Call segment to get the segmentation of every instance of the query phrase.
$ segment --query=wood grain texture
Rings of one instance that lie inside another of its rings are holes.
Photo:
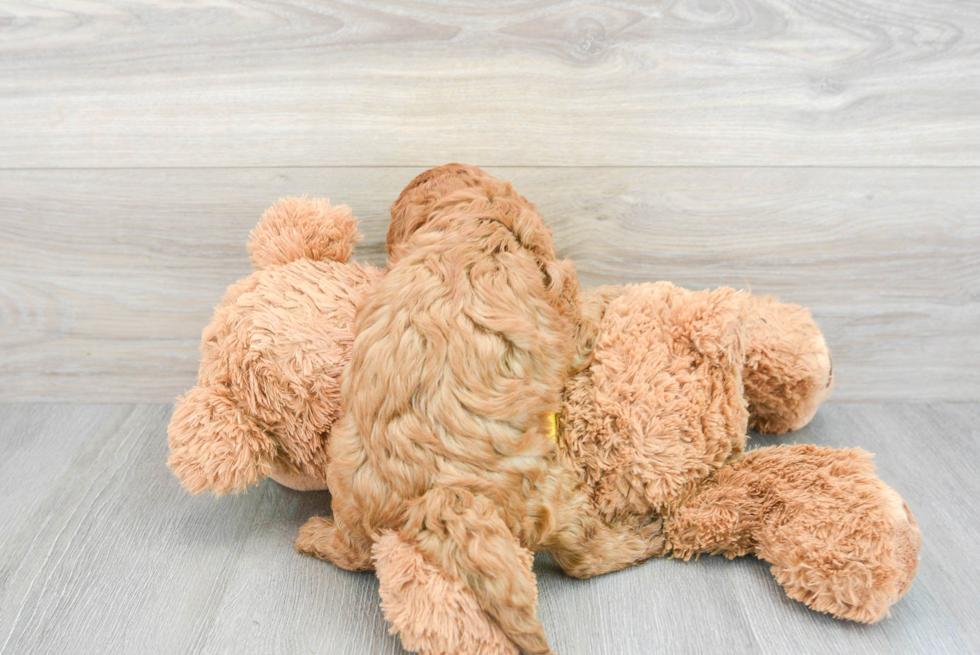
[[[980,153],[980,4],[955,0],[839,0],[815,3],[798,0],[662,0],[654,2],[509,1],[253,2],[226,0],[157,3],[38,1],[0,3],[0,168],[69,167],[432,165],[456,159],[494,165],[979,165]]]
[[[308,516],[327,510],[328,494],[292,492],[266,480],[243,497],[189,497],[165,468],[168,406],[123,406],[0,405],[0,488],[8,500],[0,508],[0,653],[289,653],[402,654],[397,639],[386,633],[373,575],[349,573],[292,551],[293,536]],[[976,653],[980,648],[980,612],[976,603],[980,577],[973,553],[980,538],[980,482],[974,466],[980,458],[980,404],[888,404],[825,406],[808,428],[785,439],[754,437],[753,447],[786,441],[862,447],[875,452],[880,476],[904,495],[924,534],[919,572],[913,586],[888,619],[870,627],[833,620],[786,598],[762,561],[705,557],[697,561],[652,560],[639,567],[581,582],[562,575],[547,556],[538,556],[539,611],[553,647],[563,655],[677,653]]]
[[[810,306],[835,353],[836,400],[978,400],[980,394],[980,187],[973,169],[661,169],[495,168],[538,204],[552,228],[560,253],[577,261],[583,285],[669,280],[692,289],[728,285]],[[195,383],[200,335],[228,285],[251,272],[245,249],[248,232],[265,208],[281,195],[311,193],[352,205],[366,235],[357,257],[382,265],[388,204],[419,169],[306,169],[0,171],[0,395],[0,401],[166,402]]]

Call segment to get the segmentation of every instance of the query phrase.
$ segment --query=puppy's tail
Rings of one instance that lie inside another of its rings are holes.
[[[476,626],[473,620],[459,620],[470,613],[460,610],[442,612],[437,609],[440,603],[458,605],[452,597],[468,596],[516,647],[527,654],[542,655],[551,654],[541,624],[536,614],[537,594],[535,578],[531,569],[532,555],[515,538],[492,503],[486,498],[458,488],[431,489],[411,508],[407,522],[398,535],[400,541],[421,556],[427,566],[392,566],[391,576],[383,573],[386,569],[379,560],[378,570],[383,596],[388,592],[383,605],[394,629],[402,632],[402,639],[416,642],[405,646],[429,645],[422,652],[443,652],[435,643],[441,643],[447,652],[460,652],[472,643]],[[444,577],[444,584],[454,593],[441,599],[432,599],[436,607],[424,617],[414,616],[414,622],[400,611],[422,580],[413,580],[427,569],[423,578]],[[422,634],[408,635],[406,629],[418,631],[418,620],[437,621],[440,614],[455,625],[433,625]]]
[[[266,211],[257,226],[251,231],[248,249],[255,269],[262,269],[291,262],[303,258],[318,260],[330,260],[346,263],[351,257],[354,244],[362,239],[357,229],[357,221],[350,208],[345,205],[332,206],[327,199],[312,199],[287,197],[280,200]]]

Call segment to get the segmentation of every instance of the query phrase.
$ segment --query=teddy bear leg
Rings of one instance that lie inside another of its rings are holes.
[[[475,596],[458,580],[452,579],[426,560],[418,548],[392,531],[384,531],[371,549],[380,584],[381,608],[393,634],[398,634],[406,650],[426,655],[519,655],[519,650],[498,625],[481,609]],[[525,549],[522,553],[522,568],[511,573],[534,583],[532,568],[533,555]]]
[[[665,531],[674,556],[687,558],[697,553],[723,554],[730,557],[751,553],[770,563],[773,574],[791,598],[836,617],[870,624],[888,615],[888,610],[909,588],[917,568],[921,537],[917,524],[899,495],[875,476],[870,454],[858,449],[835,449],[806,445],[795,445],[754,449],[718,471],[705,483],[704,487],[665,520]]]
[[[750,415],[749,422],[750,427],[764,433],[778,434],[802,428],[812,419],[819,406],[830,395],[833,385],[833,369],[831,355],[819,329],[807,309],[797,305],[781,303],[772,298],[745,295],[742,314],[745,355],[746,359],[743,374],[744,391]]]
[[[295,543],[295,549],[300,553],[314,556],[332,563],[341,568],[351,571],[369,571],[374,569],[371,557],[371,545],[359,534],[353,530],[348,529],[341,522],[337,522],[331,517],[311,517],[301,528]]]

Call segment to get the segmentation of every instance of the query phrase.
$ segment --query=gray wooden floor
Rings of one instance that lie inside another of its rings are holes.
[[[328,508],[328,494],[291,492],[267,480],[243,497],[189,497],[165,468],[168,405],[0,405],[0,616],[0,653],[284,653],[365,654],[402,652],[396,638],[386,634],[374,575],[349,573],[292,551],[293,536],[308,516]],[[790,440],[838,446],[860,445],[876,452],[880,475],[902,493],[921,525],[924,537],[920,569],[913,587],[887,620],[872,626],[844,623],[815,613],[785,597],[762,562],[707,557],[693,563],[654,559],[640,567],[584,582],[564,577],[545,556],[536,561],[540,590],[539,611],[553,646],[563,655],[592,654],[815,652],[828,653],[980,653],[980,578],[975,549],[980,540],[980,478],[975,474],[980,455],[980,404],[830,405]],[[775,438],[754,438],[756,446],[777,442]]]
[[[694,289],[729,284],[810,306],[835,354],[835,401],[796,440],[876,450],[882,476],[905,496],[924,530],[923,560],[918,579],[891,619],[871,628],[836,622],[785,599],[763,564],[750,560],[659,561],[590,582],[571,581],[540,559],[541,615],[560,653],[839,652],[980,652],[980,580],[974,552],[980,540],[980,74],[980,2],[956,0],[613,0],[508,0],[466,3],[449,0],[219,0],[196,2],[25,0],[0,7],[0,498],[0,653],[157,652],[398,653],[397,641],[385,633],[372,575],[352,575],[292,553],[291,542],[300,523],[329,504],[325,494],[299,494],[267,482],[242,498],[189,498],[165,470],[165,428],[174,396],[194,385],[201,331],[227,286],[250,271],[244,242],[262,211],[282,195],[317,195],[353,206],[366,236],[357,257],[381,265],[388,206],[411,176],[432,165],[465,160],[512,180],[545,214],[560,254],[576,259],[584,285],[667,279]]]

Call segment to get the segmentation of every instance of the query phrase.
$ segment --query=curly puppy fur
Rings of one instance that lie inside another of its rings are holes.
[[[402,539],[394,532],[384,531],[372,547],[381,598],[381,607],[390,625],[390,633],[399,634],[405,649],[427,655],[518,655],[518,649],[495,622],[490,621],[461,581],[444,575],[424,558],[418,548]],[[536,591],[536,582],[532,573],[533,557],[531,552],[518,546],[517,550],[522,556],[522,566],[508,574],[523,577],[523,583]]]
[[[326,489],[327,436],[340,411],[340,374],[349,359],[354,336],[351,327],[357,302],[382,273],[375,268],[348,262],[354,243],[360,239],[356,219],[347,206],[331,206],[327,200],[287,198],[268,209],[252,233],[248,248],[257,271],[229,288],[202,338],[198,385],[178,400],[168,431],[170,448],[169,466],[190,492],[238,492],[268,476],[296,489]]]
[[[662,547],[658,527],[602,521],[573,471],[556,453],[555,445],[547,435],[548,414],[559,410],[564,381],[581,363],[575,343],[581,321],[574,298],[578,286],[572,263],[557,261],[550,233],[532,205],[506,184],[473,167],[451,165],[425,172],[410,185],[394,205],[388,241],[391,268],[356,314],[353,355],[343,381],[343,417],[331,438],[328,483],[333,496],[333,519],[316,519],[302,530],[296,547],[350,569],[371,569],[371,547],[386,529],[417,549],[426,563],[472,593],[478,605],[522,652],[550,653],[538,616],[533,576],[514,574],[526,568],[528,550],[549,549],[566,572],[581,578],[623,568],[646,558]]]

